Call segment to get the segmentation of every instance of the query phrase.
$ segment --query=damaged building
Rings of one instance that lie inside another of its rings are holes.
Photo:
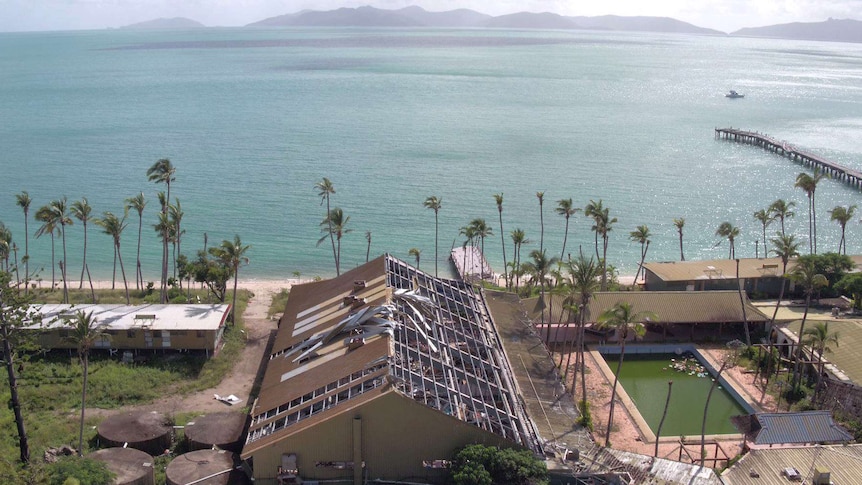
[[[446,474],[446,467],[458,448],[475,443],[540,451],[540,441],[534,426],[527,415],[509,363],[480,290],[459,281],[435,278],[387,254],[333,279],[293,287],[267,362],[261,390],[250,412],[252,420],[241,457],[251,463],[256,483],[270,485],[312,480],[360,483],[372,480],[439,482]]]

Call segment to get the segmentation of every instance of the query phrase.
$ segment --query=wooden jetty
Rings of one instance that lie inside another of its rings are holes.
[[[463,281],[481,280],[485,279],[492,280],[494,276],[492,269],[479,248],[474,246],[458,246],[451,249],[450,257],[455,267],[458,277]]]
[[[832,178],[842,181],[862,191],[862,172],[837,164],[817,155],[799,149],[785,141],[776,139],[770,136],[760,133],[730,128],[715,128],[715,134],[716,138],[759,146],[767,150],[791,159],[820,172],[828,174]]]

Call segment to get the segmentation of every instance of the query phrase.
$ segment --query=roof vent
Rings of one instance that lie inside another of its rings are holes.
[[[363,346],[365,343],[365,339],[362,337],[353,337],[348,341],[348,345],[347,346],[349,351],[351,351]]]
[[[361,307],[366,304],[366,302],[365,298],[356,298],[354,297],[351,308],[354,309]]]
[[[366,281],[364,280],[355,280],[353,284],[353,292],[358,292],[366,288]]]

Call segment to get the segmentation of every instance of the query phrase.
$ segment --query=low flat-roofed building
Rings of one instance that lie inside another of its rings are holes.
[[[862,475],[862,445],[821,445],[806,447],[795,447],[752,450],[721,474],[722,481],[727,485],[786,485],[793,482],[820,485],[829,485],[858,484]]]
[[[757,413],[749,415],[733,417],[732,421],[739,431],[744,433],[747,445],[751,447],[767,447],[787,445],[800,445],[842,443],[853,441],[853,436],[846,430],[835,422],[830,411],[803,411],[805,412],[771,413]]]
[[[298,476],[305,480],[336,480],[357,483],[374,479],[434,482],[445,477],[445,468],[458,448],[474,443],[541,451],[538,435],[527,415],[507,359],[481,292],[463,282],[432,277],[387,254],[334,279],[293,286],[266,368],[260,393],[250,412],[252,421],[241,458],[251,461],[256,484],[292,483]]]
[[[126,350],[202,350],[211,353],[219,346],[231,305],[227,304],[172,304],[168,305],[154,304],[138,305],[104,304],[42,304],[33,305],[33,309],[42,315],[42,324],[31,327],[40,331],[39,343],[45,349],[73,349],[77,346],[68,338],[77,312],[91,313],[97,324],[103,327],[104,335],[95,342],[95,348]]]
[[[645,276],[644,290],[652,291],[736,290],[739,286],[738,279],[742,279],[744,290],[751,294],[758,293],[773,297],[778,296],[781,287],[783,266],[780,258],[740,258],[737,276],[737,262],[733,259],[724,259],[693,261],[652,262],[644,264]],[[862,255],[849,256],[858,268],[862,263]],[[790,259],[786,272],[792,271],[795,261]],[[788,288],[791,288],[791,283],[787,281]]]
[[[598,318],[604,310],[611,308],[616,304],[622,302],[631,304],[634,312],[651,312],[659,318],[647,325],[648,331],[660,334],[660,338],[689,338],[695,330],[710,328],[714,336],[721,336],[724,329],[741,329],[743,322],[747,321],[753,329],[756,325],[764,326],[769,320],[743,293],[741,304],[739,291],[720,290],[716,291],[652,291],[596,292],[591,299],[586,311],[587,329],[594,328]],[[551,322],[551,342],[559,342],[570,341],[576,331],[575,326],[565,323],[569,316],[562,304],[562,298],[557,297],[550,303],[551,313],[545,315],[545,322]],[[526,301],[527,307],[533,310],[531,317],[542,335],[545,335],[536,299]],[[558,323],[562,314],[562,323]]]

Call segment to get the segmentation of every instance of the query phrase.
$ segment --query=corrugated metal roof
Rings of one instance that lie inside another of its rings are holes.
[[[807,411],[795,413],[759,413],[754,415],[761,429],[752,432],[754,436],[753,443],[757,445],[790,444],[829,443],[852,441],[853,436],[833,421],[830,411]]]
[[[743,321],[742,307],[740,303],[738,291],[728,290],[719,290],[715,291],[644,291],[622,292],[596,292],[587,309],[587,322],[594,322],[604,310],[612,307],[619,302],[626,302],[631,304],[636,312],[645,311],[655,313],[658,317],[658,323],[734,323]],[[770,319],[750,303],[747,297],[743,294],[747,322],[764,322]],[[558,321],[562,310],[562,298],[556,297],[551,302],[552,313],[551,317],[554,322]],[[540,315],[536,299],[526,300],[524,305],[532,311],[531,318],[538,319]]]
[[[836,445],[795,448],[781,448],[752,450],[720,476],[725,485],[787,485],[791,483],[782,473],[785,468],[793,468],[799,472],[804,481],[798,483],[811,483],[816,469],[829,471],[832,483],[839,485],[859,484],[862,476],[862,445]]]
[[[681,282],[714,279],[737,279],[736,261],[732,259],[718,259],[713,260],[670,262],[653,262],[644,264],[645,269],[660,279],[666,282]],[[782,263],[780,258],[741,258],[739,265],[739,278],[752,278],[779,277],[782,273]],[[857,266],[862,266],[862,255],[849,256]],[[791,260],[786,271],[791,272],[796,262]]]

